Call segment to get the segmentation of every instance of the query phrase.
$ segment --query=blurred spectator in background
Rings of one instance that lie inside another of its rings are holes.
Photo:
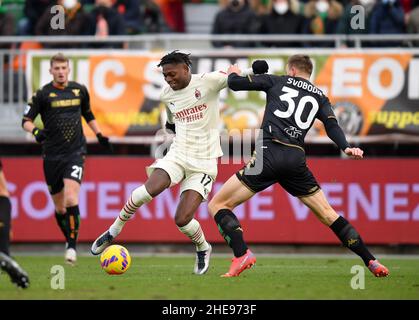
[[[88,34],[92,35],[96,35],[97,37],[104,38],[108,37],[110,35],[125,35],[125,26],[123,16],[116,11],[113,7],[113,0],[95,0],[95,6],[89,15],[88,20],[89,18]],[[97,43],[91,46],[97,48],[110,47],[115,48],[119,48],[123,45],[120,43]]]
[[[370,34],[401,34],[405,33],[405,23],[404,12],[399,0],[378,0],[371,15],[370,30]],[[388,41],[383,42],[377,42],[373,44],[378,47],[389,46],[399,46],[403,45],[401,41]]]
[[[48,8],[57,3],[57,1],[53,0],[25,0],[24,13],[25,17],[20,20],[18,26],[18,35],[35,35],[35,27],[37,22]]]
[[[407,23],[407,32],[413,34],[419,34],[419,6],[415,8],[410,12],[409,17]],[[419,47],[419,40],[417,40],[411,42],[411,46]]]
[[[168,33],[171,31],[166,22],[158,4],[153,0],[147,0],[143,1],[141,7],[140,5],[140,10],[142,25],[141,31],[144,33]]]
[[[140,0],[115,0],[113,7],[123,16],[125,24],[125,29],[126,27],[125,33],[130,34],[139,34],[141,27],[140,6]]]
[[[339,21],[336,32],[339,34],[345,34],[349,35],[356,34],[368,34],[370,31],[370,20],[371,14],[377,0],[352,0],[345,8],[342,16]],[[358,15],[358,11],[351,12],[352,7],[358,5],[364,7],[365,18],[361,26],[361,21],[354,16]],[[360,25],[354,26],[350,23],[353,21]],[[363,41],[362,44],[364,46],[371,46]],[[351,46],[353,45],[345,42],[344,46]]]
[[[0,36],[13,36],[15,33],[15,20],[13,15],[7,12],[7,7],[0,5]],[[10,48],[10,44],[1,44],[0,48],[4,49],[5,48]]]
[[[272,0],[248,0],[248,3],[250,7],[256,15],[260,15],[267,14],[271,11],[270,10]],[[230,1],[228,0],[218,0],[219,6],[223,9],[227,7]]]
[[[249,2],[250,7],[256,15],[261,15],[268,14],[271,12],[272,2],[274,0],[248,0]]]
[[[305,33],[310,34],[318,35],[331,34],[335,34],[336,30],[339,20],[343,13],[343,6],[338,2],[334,0],[309,0],[304,7],[304,16],[306,17],[305,28]],[[331,42],[323,44],[319,42],[315,43],[311,43],[311,45],[333,47],[335,43]]]
[[[58,0],[58,4],[63,6],[65,11],[65,24],[64,29],[52,29],[50,24],[52,15],[49,8],[46,10],[36,25],[35,30],[35,34],[40,36],[44,35],[57,36],[82,35],[86,34],[86,25],[88,25],[88,15],[84,13],[81,5],[78,0]],[[83,45],[78,45],[74,43],[45,43],[44,48],[65,48],[80,47]]]
[[[218,12],[213,23],[212,30],[212,34],[249,34],[256,33],[260,28],[260,24],[255,14],[251,9],[245,0],[229,0],[227,7]],[[254,42],[242,42],[220,41],[213,41],[213,47],[254,47]]]
[[[173,32],[181,33],[185,31],[185,22],[183,6],[183,0],[154,0],[159,6],[162,13],[167,24]]]
[[[273,0],[270,13],[261,17],[261,23],[260,34],[299,34],[303,32],[303,17],[298,14],[298,10],[299,2],[296,0]],[[264,46],[273,47],[300,47],[300,42],[269,42],[267,43],[263,43]]]
[[[400,0],[400,3],[403,9],[405,14],[407,14],[408,13],[414,9],[419,6],[419,0]]]

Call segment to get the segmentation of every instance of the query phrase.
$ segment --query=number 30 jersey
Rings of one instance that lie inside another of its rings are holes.
[[[304,78],[287,76],[279,76],[266,74],[241,77],[234,73],[229,75],[228,82],[229,87],[233,90],[250,90],[265,91],[267,95],[266,100],[266,107],[261,128],[264,134],[263,138],[274,139],[285,144],[290,144],[304,148],[304,140],[307,133],[312,126],[316,117],[323,122],[329,137],[343,150],[349,146],[343,132],[337,123],[337,120],[329,100],[322,91]]]

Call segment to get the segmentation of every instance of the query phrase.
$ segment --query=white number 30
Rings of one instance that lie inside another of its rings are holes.
[[[319,106],[315,98],[311,96],[306,96],[302,97],[295,111],[295,105],[294,98],[298,97],[299,93],[297,90],[284,86],[281,91],[286,92],[280,96],[279,95],[280,100],[287,102],[288,106],[287,110],[281,111],[277,109],[274,113],[277,117],[283,118],[287,118],[291,116],[295,112],[294,116],[297,126],[301,129],[308,129],[310,126],[319,108]],[[307,103],[310,103],[312,107],[305,123],[301,118],[305,107]]]

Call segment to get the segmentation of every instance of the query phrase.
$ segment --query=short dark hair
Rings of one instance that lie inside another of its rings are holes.
[[[309,56],[308,55],[296,54],[297,55],[290,56],[287,61],[288,67],[294,67],[300,71],[306,73],[311,76],[311,74],[313,70],[313,64]]]
[[[192,65],[190,58],[189,59],[190,54],[183,53],[178,51],[179,50],[176,50],[169,53],[162,57],[160,63],[156,66],[160,67],[166,64],[180,64],[184,63],[185,64],[190,68]]]
[[[65,62],[69,63],[69,59],[63,54],[62,53],[59,53],[55,54],[55,55],[51,57],[50,61],[50,65],[52,68],[53,63],[56,62]]]

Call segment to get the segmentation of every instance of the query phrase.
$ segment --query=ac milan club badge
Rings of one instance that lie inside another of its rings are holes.
[[[201,98],[201,94],[199,90],[197,88],[195,91],[195,95],[196,99],[200,100],[199,99]]]

